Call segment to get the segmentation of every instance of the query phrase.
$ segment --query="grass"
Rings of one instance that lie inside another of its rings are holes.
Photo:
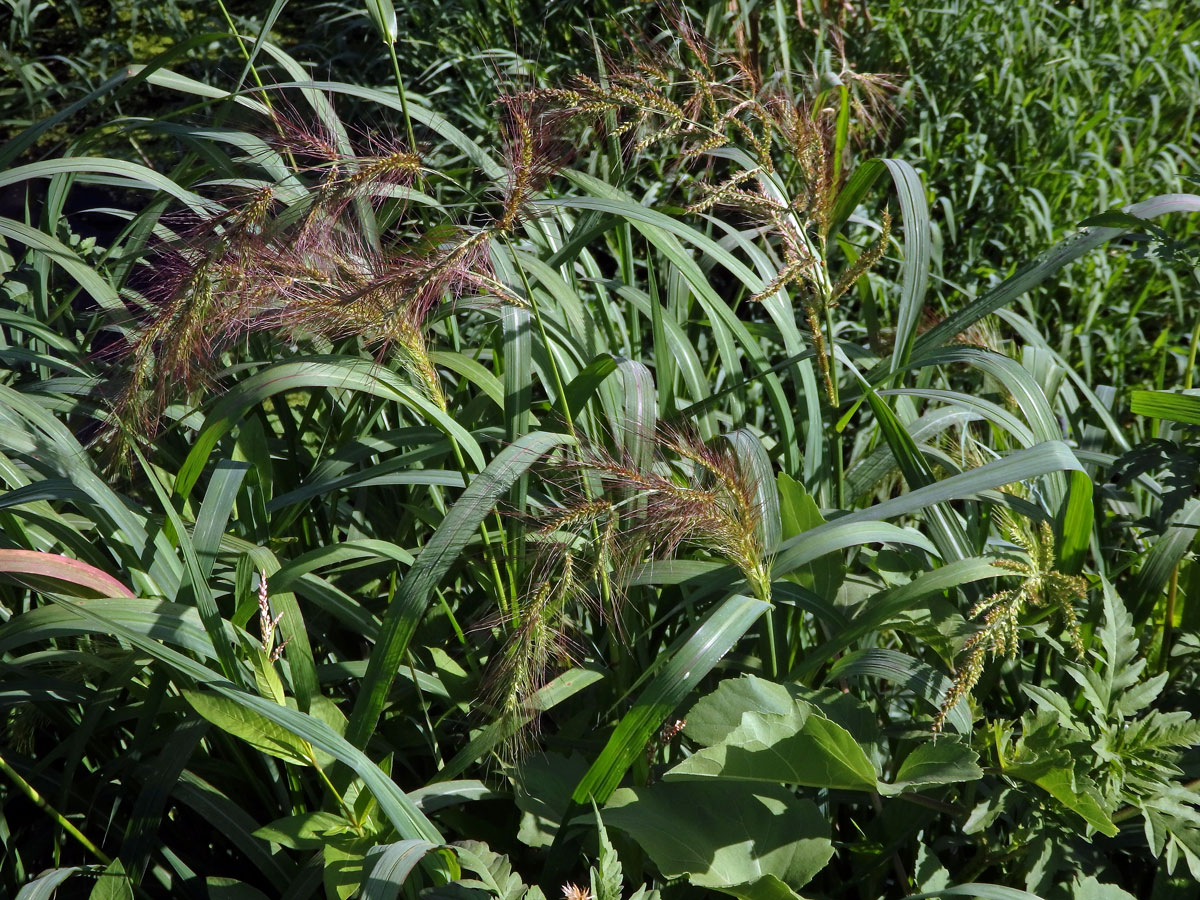
[[[337,51],[314,73],[261,22],[288,34],[301,10],[274,3],[240,41],[212,35],[117,73],[93,97],[64,77],[61,107],[19,100],[0,185],[14,199],[0,223],[5,270],[0,385],[0,661],[5,891],[15,895],[310,897],[488,895],[536,900],[584,884],[592,900],[670,895],[1045,898],[1195,896],[1196,850],[1196,448],[1190,378],[1198,339],[1183,305],[1199,270],[1190,239],[1200,199],[1181,190],[1194,154],[1194,25],[1167,7],[1033,8],[1014,26],[966,0],[946,12],[871,5],[870,16],[723,3],[681,19],[657,14],[646,41],[614,40],[637,22],[598,16],[595,46],[512,5],[413,9],[315,7],[311,32]],[[545,44],[534,61],[468,51],[478,36],[497,47],[510,35]],[[27,10],[10,25],[20,52],[38,53]],[[210,67],[212,40],[247,68]],[[81,53],[75,70],[105,75],[105,57]],[[220,25],[221,7],[185,10]],[[497,86],[498,58],[518,77]]]

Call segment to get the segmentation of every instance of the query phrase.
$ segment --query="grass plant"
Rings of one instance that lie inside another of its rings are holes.
[[[8,199],[0,224],[0,768],[0,892],[19,897],[462,897],[675,900],[713,892],[744,898],[1194,898],[1200,871],[1197,784],[1197,404],[1190,390],[1199,334],[1184,303],[1200,271],[1191,241],[1200,198],[1181,189],[1195,151],[1194,25],[1166,5],[1034,7],[1012,25],[970,0],[943,9],[731,3],[655,14],[643,38],[631,16],[599,16],[588,41],[531,23],[525,3],[461,5],[460,33],[443,24],[433,7],[319,5],[312,32],[338,51],[314,70],[272,32],[294,9],[279,0],[244,21],[223,7],[181,10],[245,33],[198,33],[93,87],[63,82],[61,109],[31,99],[50,62],[18,66],[0,186]],[[41,11],[11,2],[10,54],[38,53],[37,17],[88,13],[86,3]],[[496,46],[508,33],[547,44],[535,60],[465,50],[479,34]],[[80,53],[77,72],[102,75],[101,57]],[[209,65],[212,41],[242,74]],[[462,96],[428,88],[452,72]],[[1110,117],[1081,109],[1099,94]]]

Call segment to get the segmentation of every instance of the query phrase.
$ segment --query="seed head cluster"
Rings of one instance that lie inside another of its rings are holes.
[[[728,442],[706,443],[690,432],[662,429],[653,438],[654,453],[648,465],[592,448],[564,467],[577,478],[577,502],[547,512],[531,534],[534,550],[525,598],[504,621],[493,622],[507,635],[493,674],[490,707],[501,717],[529,718],[531,697],[544,683],[551,668],[571,660],[572,643],[569,637],[571,617],[581,608],[596,611],[618,628],[621,599],[633,567],[647,560],[672,556],[686,543],[737,567],[757,597],[770,600],[770,551],[763,541],[762,516],[754,477]],[[602,489],[598,497],[588,497],[587,484],[598,480]]]
[[[1019,521],[1006,511],[1001,515],[1002,527],[1010,539],[1026,553],[1028,561],[1009,559],[996,560],[994,564],[1011,571],[1021,579],[1017,587],[995,593],[975,605],[970,612],[970,617],[983,619],[980,629],[967,640],[962,649],[964,657],[952,686],[945,696],[933,725],[935,733],[941,730],[947,716],[960,699],[969,695],[981,676],[987,656],[1016,656],[1019,646],[1019,616],[1026,606],[1052,609],[1062,618],[1071,646],[1077,656],[1082,656],[1083,649],[1076,604],[1086,599],[1087,583],[1081,576],[1065,574],[1057,570],[1055,542],[1052,528],[1045,521],[1036,528],[1023,520]]]

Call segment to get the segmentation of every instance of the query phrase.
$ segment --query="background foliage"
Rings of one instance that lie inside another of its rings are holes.
[[[1188,898],[1200,893],[1197,565],[1196,248],[1200,11],[1194,4],[717,4],[680,9],[504,3],[51,3],[6,1],[0,194],[0,645],[1,893],[23,897],[477,897],[516,898],[787,897]]]

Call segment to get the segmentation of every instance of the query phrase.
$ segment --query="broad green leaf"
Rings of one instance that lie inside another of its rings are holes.
[[[1131,395],[1131,411],[1136,414],[1193,425],[1200,425],[1200,395],[1193,393],[1183,393],[1167,391],[1134,390]]]
[[[773,875],[765,875],[755,881],[745,884],[719,888],[722,892],[736,897],[740,900],[804,900],[798,894],[778,878]]]
[[[337,900],[348,900],[358,893],[365,880],[365,855],[374,845],[374,839],[348,836],[340,839],[327,841],[322,847],[322,857],[324,862],[323,879],[327,897]]]
[[[940,889],[936,891],[905,897],[904,900],[934,900],[945,897],[962,897],[968,900],[1041,900],[1043,899],[1029,892],[1000,885],[979,883],[972,883]]]
[[[210,99],[228,99],[232,102],[251,110],[270,120],[272,111],[261,102],[240,94],[185,76],[163,67],[144,66],[135,64],[129,66],[128,70],[131,75],[143,77],[146,82],[152,85]]]
[[[1081,874],[1076,876],[1076,880],[1071,886],[1072,892],[1071,896],[1072,900],[1138,900],[1135,896],[1116,885],[1103,883],[1094,876],[1090,875],[1085,876]]]
[[[696,752],[663,775],[664,781],[698,778],[711,778],[728,781],[774,782],[835,789],[875,791],[877,786],[876,772],[864,751],[845,729],[821,715],[810,704],[789,698],[787,712],[760,711],[752,707],[743,711],[738,724],[717,743]]]
[[[653,438],[657,431],[658,417],[655,385],[648,368],[635,360],[619,359],[617,363],[621,378],[624,397],[624,406],[619,424],[619,432],[623,447],[638,467],[648,469],[652,466],[653,448]]]
[[[693,885],[723,890],[751,885],[766,876],[772,876],[794,890],[809,882],[833,856],[827,821],[812,801],[797,798],[792,790],[781,786],[735,784],[714,780],[710,782],[665,782],[642,788],[624,788],[613,794],[603,813],[606,824],[629,833],[667,878],[686,876]]]
[[[692,631],[682,646],[665,657],[666,661],[638,697],[633,707],[622,719],[599,756],[576,787],[573,797],[576,803],[601,802],[608,799],[627,770],[643,752],[647,742],[686,695],[770,606],[766,603],[740,595],[734,595],[726,600]]]
[[[684,731],[688,738],[705,747],[711,747],[722,742],[741,725],[743,716],[748,710],[764,715],[785,717],[792,714],[795,700],[783,685],[755,676],[750,675],[737,678],[724,678],[716,689],[698,700],[687,713]]]
[[[186,700],[202,717],[228,733],[240,738],[260,750],[285,761],[304,766],[313,764],[313,750],[309,744],[285,728],[260,714],[228,698],[204,692],[188,690],[183,692]]]
[[[952,739],[944,738],[920,744],[909,753],[897,772],[893,783],[880,783],[880,793],[887,795],[917,790],[932,785],[955,784],[978,780],[984,776],[978,764],[978,754],[966,746]]]
[[[800,483],[785,473],[780,472],[776,480],[781,514],[781,541],[789,540],[826,523],[815,500]],[[835,597],[844,580],[845,566],[837,554],[832,553],[813,560],[806,566],[795,570],[790,574],[807,588],[815,592],[818,596],[828,598]]]
[[[215,876],[207,876],[205,880],[205,889],[208,900],[269,900],[268,896],[258,889],[234,878]]]
[[[96,884],[89,895],[89,900],[133,900],[133,891],[131,882],[120,859],[114,859],[97,878]]]
[[[573,790],[588,769],[587,761],[578,754],[567,756],[550,752],[530,756],[521,763],[514,776],[514,802],[522,814],[517,838],[530,847],[551,846],[559,827],[570,809]]]
[[[278,819],[257,829],[254,833],[255,837],[293,849],[319,849],[326,841],[327,834],[353,834],[354,827],[352,823],[340,815],[329,812],[318,811],[298,814]]]

